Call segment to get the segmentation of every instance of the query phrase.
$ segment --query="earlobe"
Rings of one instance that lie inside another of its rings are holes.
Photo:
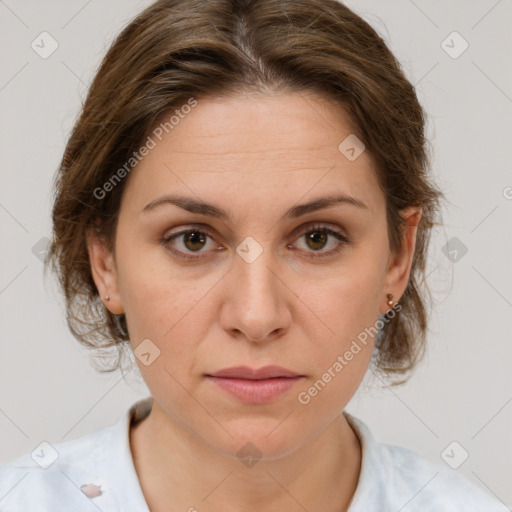
[[[112,254],[105,246],[102,240],[96,235],[89,231],[86,237],[92,276],[99,294],[107,309],[114,314],[121,314],[125,312],[119,295],[117,279],[117,271],[114,259]]]
[[[392,253],[389,260],[387,272],[384,284],[384,289],[387,294],[391,293],[393,297],[396,297],[395,301],[398,302],[406,289],[408,284],[416,245],[416,239],[418,226],[421,219],[422,210],[421,207],[410,207],[400,212],[403,222],[403,231],[402,246],[400,251]]]

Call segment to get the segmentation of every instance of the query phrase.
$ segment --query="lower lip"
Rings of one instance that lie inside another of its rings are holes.
[[[255,380],[235,378],[228,378],[208,376],[209,379],[234,396],[244,403],[251,404],[261,404],[270,402],[293,387],[303,377],[283,377]]]

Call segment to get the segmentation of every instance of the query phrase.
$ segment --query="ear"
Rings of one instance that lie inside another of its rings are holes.
[[[109,311],[114,314],[121,314],[125,312],[119,294],[117,269],[113,255],[108,251],[101,239],[90,230],[88,230],[86,237],[92,276],[98,290],[100,297]],[[110,300],[106,301],[104,296],[109,296]]]
[[[403,220],[403,229],[402,248],[398,251],[391,252],[384,282],[384,290],[385,294],[391,293],[393,297],[392,301],[397,302],[403,294],[408,285],[416,243],[417,228],[422,214],[422,207],[408,207],[399,213]],[[387,304],[387,299],[384,300],[384,309],[380,312],[384,315],[390,308]]]

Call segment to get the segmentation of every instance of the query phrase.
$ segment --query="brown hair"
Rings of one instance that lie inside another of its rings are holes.
[[[413,87],[383,40],[370,25],[344,5],[333,0],[160,0],[144,10],[123,29],[108,51],[94,79],[66,147],[54,184],[53,235],[44,266],[51,263],[65,295],[67,322],[72,334],[82,343],[103,353],[110,348],[118,349],[118,357],[129,338],[125,316],[112,314],[102,303],[92,277],[86,242],[86,233],[93,228],[113,252],[121,195],[128,178],[112,182],[115,171],[124,168],[127,175],[126,165],[164,115],[194,99],[213,95],[235,95],[241,92],[266,93],[296,91],[314,92],[343,106],[352,120],[357,134],[375,161],[379,182],[386,197],[388,231],[391,250],[401,247],[403,225],[399,212],[409,206],[422,206],[422,211],[409,283],[400,301],[402,309],[383,325],[376,342],[377,369],[390,379],[407,374],[423,356],[427,326],[425,268],[428,244],[442,194],[430,180],[424,129],[426,118]],[[98,190],[108,182],[114,185],[98,199]],[[113,371],[121,366],[119,356],[115,364],[97,371]]]

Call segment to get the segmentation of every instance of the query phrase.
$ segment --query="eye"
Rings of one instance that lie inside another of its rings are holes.
[[[208,251],[208,249],[202,250],[203,248],[208,247],[207,243],[209,238],[213,243],[213,234],[207,227],[202,227],[201,229],[195,228],[181,231],[171,235],[163,237],[160,241],[161,244],[167,246],[171,252],[181,257],[192,259],[196,259],[202,257],[201,254]],[[185,249],[178,248],[176,250],[175,245],[180,245]],[[181,241],[177,244],[171,244],[171,242],[179,241],[181,237]],[[214,244],[213,244],[214,247],[219,247]]]
[[[314,257],[326,257],[331,256],[340,252],[345,244],[349,242],[348,238],[341,233],[327,226],[318,224],[316,225],[308,226],[308,230],[302,234],[299,240],[303,238],[305,239],[305,250],[310,253],[309,256]],[[334,239],[331,243],[331,249],[324,251],[320,251],[329,243],[329,238]]]
[[[191,260],[201,258],[203,253],[207,253],[210,250],[223,250],[213,240],[215,235],[206,225],[199,228],[192,228],[175,233],[164,237],[160,239],[160,243],[168,248],[168,250],[177,256]],[[325,225],[309,225],[307,230],[298,239],[305,237],[305,247],[299,249],[309,253],[308,257],[325,257],[332,256],[340,252],[345,244],[349,243],[349,240],[341,233]],[[329,238],[333,239],[331,243],[332,248],[328,250],[322,250],[329,242]],[[210,246],[207,245],[210,240]]]

